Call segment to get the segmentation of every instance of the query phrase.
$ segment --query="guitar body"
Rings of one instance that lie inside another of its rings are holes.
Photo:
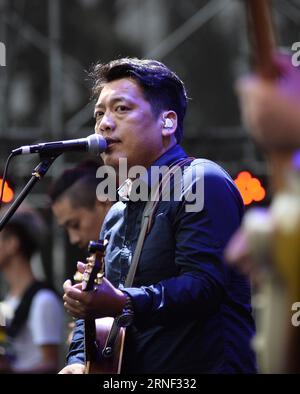
[[[110,317],[97,319],[95,320],[94,325],[95,334],[91,336],[85,336],[86,356],[86,374],[119,374],[121,370],[122,359],[125,339],[125,328],[120,328],[117,336],[112,354],[108,357],[103,356],[102,352],[105,346],[106,341],[113,323],[114,319]],[[87,349],[91,349],[90,354],[87,353]],[[93,343],[87,343],[91,340],[92,338]]]

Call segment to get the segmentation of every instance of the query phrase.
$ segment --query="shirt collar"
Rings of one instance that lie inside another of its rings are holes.
[[[129,178],[127,178],[121,185],[117,190],[119,196],[121,201],[125,202],[129,201],[132,188],[133,180]]]
[[[140,180],[147,184],[149,190],[151,190],[151,168],[154,167],[170,166],[177,163],[180,159],[188,157],[183,149],[180,145],[176,144],[175,146],[171,148],[161,156],[155,161],[153,163],[141,177]],[[132,183],[135,181],[129,178],[119,186],[118,190],[117,190],[121,200],[125,202],[130,200],[130,193],[132,189]]]

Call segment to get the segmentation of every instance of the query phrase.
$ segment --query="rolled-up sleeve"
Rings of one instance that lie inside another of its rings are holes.
[[[76,321],[72,339],[66,359],[67,365],[74,364],[76,363],[83,364],[85,363],[84,348],[84,321],[85,320],[81,319],[76,320]]]

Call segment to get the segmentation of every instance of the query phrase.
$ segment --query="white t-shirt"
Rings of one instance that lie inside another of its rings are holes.
[[[23,326],[13,341],[12,347],[15,357],[12,367],[15,371],[31,369],[35,366],[38,366],[42,359],[42,354],[39,346],[44,345],[58,345],[62,343],[63,339],[63,333],[64,315],[62,303],[59,299],[51,290],[45,289],[40,289],[35,295],[32,300],[28,317]],[[6,310],[10,311],[12,316],[20,302],[20,299],[16,297],[7,297],[5,300]]]

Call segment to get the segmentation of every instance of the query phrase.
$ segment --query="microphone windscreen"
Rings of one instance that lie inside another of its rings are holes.
[[[107,143],[105,139],[101,136],[97,134],[93,134],[87,137],[88,143],[88,151],[92,154],[98,156],[107,149]]]

